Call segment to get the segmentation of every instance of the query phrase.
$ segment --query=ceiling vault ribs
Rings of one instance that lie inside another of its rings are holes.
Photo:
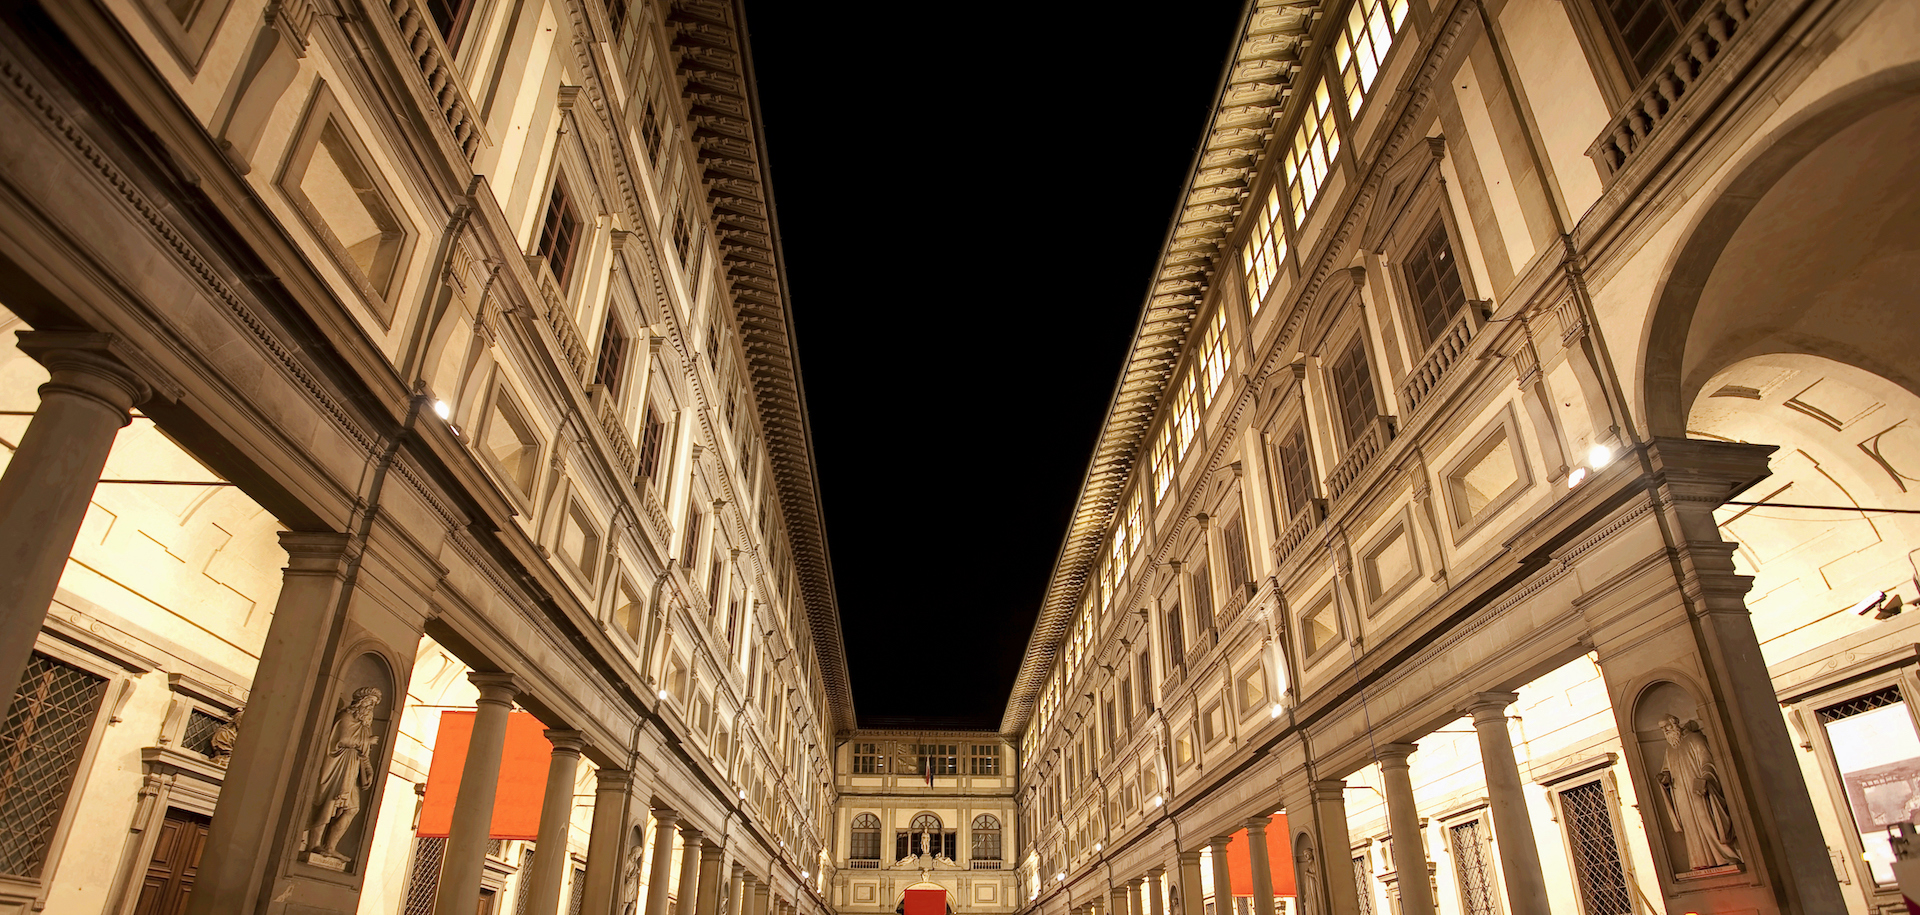
[[[790,302],[771,193],[767,183],[764,138],[742,10],[737,0],[670,0],[667,18],[685,108],[698,150],[702,180],[753,383],[754,394],[764,421],[767,449],[800,583],[801,595],[835,731],[852,731],[856,722],[805,409],[804,391],[794,355]]]
[[[1242,210],[1259,160],[1269,143],[1299,63],[1302,40],[1321,8],[1317,0],[1248,0],[1232,55],[1221,78],[1211,119],[1189,172],[1187,190],[1169,226],[1132,341],[1049,581],[999,729],[1003,736],[1017,741],[1036,709],[1101,550],[1100,542],[1112,520],[1201,303],[1223,268],[1222,251]]]

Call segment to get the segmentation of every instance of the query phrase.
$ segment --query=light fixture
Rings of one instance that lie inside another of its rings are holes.
[[[1879,608],[1886,601],[1888,594],[1884,591],[1878,591],[1859,602],[1849,609],[1852,613],[1863,616]]]
[[[747,793],[744,788],[739,791],[739,798],[744,801],[747,797]]]
[[[1575,488],[1581,484],[1586,478],[1588,473],[1587,469],[1583,467],[1576,467],[1571,470],[1567,477],[1567,488],[1570,490]]]
[[[1094,847],[1094,851],[1099,852],[1103,850],[1103,843],[1097,841]]]
[[[1278,718],[1283,712],[1283,705],[1277,702],[1272,705],[1270,712],[1270,718]]]
[[[662,688],[658,692],[658,698],[662,700],[667,699],[669,694],[667,689]]]
[[[1163,796],[1158,794],[1154,796],[1152,803],[1157,808],[1163,806],[1164,802]]]
[[[1065,875],[1064,871],[1063,871],[1056,874],[1056,881],[1060,882],[1064,881]]]
[[[451,408],[449,404],[443,400],[436,400],[433,405],[433,411],[441,420],[447,420],[450,418]]]
[[[803,879],[810,879],[810,873],[804,870],[801,875]]]
[[[1614,455],[1612,448],[1605,444],[1595,443],[1591,447],[1588,453],[1588,465],[1596,470],[1605,466],[1611,461]]]

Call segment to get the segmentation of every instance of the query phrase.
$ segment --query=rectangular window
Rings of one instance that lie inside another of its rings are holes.
[[[608,395],[617,401],[623,376],[627,339],[619,324],[618,319],[610,311],[605,320],[592,383],[604,386]]]
[[[1139,691],[1140,706],[1142,711],[1151,711],[1153,707],[1152,700],[1152,675],[1151,656],[1149,650],[1143,648],[1137,656],[1137,672],[1136,681]]]
[[[1174,476],[1174,457],[1173,448],[1174,424],[1170,421],[1164,421],[1161,426],[1153,448],[1151,466],[1155,488],[1156,498],[1164,496]]]
[[[1000,774],[1000,753],[998,745],[977,744],[970,748],[970,774],[980,776],[996,776]]]
[[[624,50],[626,46],[627,26],[629,7],[629,0],[608,0],[606,6],[610,27],[610,41],[617,48]]]
[[[944,775],[958,775],[957,745],[945,744],[915,744],[914,749],[921,774]]]
[[[1257,664],[1241,674],[1237,682],[1236,692],[1242,716],[1247,715],[1266,706],[1267,692],[1264,668]]]
[[[0,729],[0,800],[0,823],[8,824],[0,833],[0,873],[30,879],[42,878],[50,847],[67,808],[68,798],[88,743],[108,682],[105,678],[41,654],[32,654]]]
[[[1109,697],[1103,701],[1103,730],[1106,752],[1112,753],[1115,747],[1115,720],[1113,700]]]
[[[563,291],[568,287],[574,251],[580,228],[580,222],[574,211],[564,181],[556,180],[551,193],[536,253],[545,258],[555,279]]]
[[[1421,240],[1405,260],[1404,271],[1415,314],[1425,342],[1430,346],[1441,336],[1454,316],[1466,307],[1466,296],[1460,273],[1452,253],[1447,229],[1443,220],[1436,218]]]
[[[879,831],[875,829],[853,829],[852,834],[852,841],[850,847],[850,858],[858,860],[877,860],[880,855]]]
[[[1281,208],[1280,188],[1277,183],[1270,191],[1265,202],[1254,214],[1253,230],[1242,250],[1243,268],[1246,280],[1249,313],[1258,313],[1280,272],[1282,263],[1287,250],[1284,228],[1279,219]]]
[[[1190,365],[1182,375],[1173,399],[1172,421],[1175,431],[1175,448],[1177,456],[1183,456],[1195,439],[1200,413],[1206,404],[1200,401],[1196,373]]]
[[[1301,225],[1327,179],[1341,143],[1326,79],[1322,79],[1315,88],[1284,160],[1285,177],[1288,182],[1294,225]]]
[[[1494,898],[1493,877],[1489,860],[1491,841],[1484,820],[1476,818],[1450,827],[1448,831],[1449,843],[1453,851],[1463,910],[1467,915],[1499,915],[1499,908]]]
[[[640,127],[644,147],[649,159],[658,159],[663,133],[660,121],[653,98],[650,93],[644,104]]]
[[[1597,4],[1617,51],[1635,81],[1645,78],[1676,44],[1684,27],[1702,7],[1702,0],[1600,0]]]
[[[1303,615],[1301,620],[1302,648],[1307,659],[1311,659],[1340,639],[1339,623],[1336,613],[1336,607],[1332,597],[1328,596],[1312,609]]]
[[[426,10],[443,39],[450,53],[456,49],[463,35],[472,5],[472,0],[423,0]]]
[[[1183,619],[1180,604],[1176,601],[1164,611],[1164,639],[1166,647],[1166,669],[1170,671],[1177,665],[1184,661],[1185,651],[1185,644],[1183,628]]]
[[[559,553],[589,584],[594,580],[600,546],[600,535],[591,517],[578,501],[569,500],[568,510],[564,516],[557,544]]]
[[[1599,781],[1590,781],[1558,792],[1560,815],[1571,855],[1584,915],[1632,915],[1633,905],[1617,835],[1604,785]]]
[[[1251,583],[1248,552],[1242,515],[1237,514],[1221,526],[1224,566],[1228,587],[1238,594],[1244,593],[1244,589]]]
[[[1231,352],[1228,346],[1226,327],[1227,318],[1225,308],[1216,309],[1211,320],[1207,322],[1205,334],[1201,340],[1199,375],[1202,403],[1209,402],[1218,391],[1231,362]]]
[[[1129,728],[1134,719],[1135,711],[1131,684],[1128,679],[1123,678],[1120,682],[1117,691],[1119,695],[1121,706],[1121,725],[1123,729]]]
[[[1349,115],[1356,115],[1378,76],[1388,52],[1407,16],[1409,5],[1406,0],[1355,0],[1334,46],[1335,62],[1340,71]]]
[[[443,837],[423,837],[415,839],[406,892],[401,910],[402,915],[429,915],[433,912],[447,839]]]
[[[1275,447],[1276,455],[1285,503],[1285,510],[1289,519],[1299,514],[1308,504],[1311,492],[1309,456],[1303,427],[1295,426],[1291,431],[1282,437]]]
[[[1356,338],[1341,357],[1333,364],[1330,375],[1346,447],[1350,447],[1362,437],[1379,414],[1363,340]]]
[[[1364,853],[1352,858],[1352,865],[1359,911],[1360,915],[1374,915],[1373,899],[1373,890],[1368,856]]]
[[[1213,594],[1208,563],[1204,559],[1196,564],[1191,583],[1194,599],[1194,616],[1197,634],[1202,632],[1212,624],[1213,610]]]
[[[717,550],[710,557],[707,581],[707,594],[709,602],[710,618],[718,613],[722,602],[722,584],[721,577],[723,570],[723,557]]]
[[[1817,715],[1833,754],[1833,758],[1873,880],[1884,887],[1893,885],[1892,865],[1893,857],[1887,837],[1887,824],[1909,818],[1908,806],[1920,793],[1920,743],[1908,704],[1897,685],[1819,710]]]
[[[698,554],[697,549],[704,520],[702,513],[696,508],[689,507],[686,527],[683,537],[680,561],[682,568],[691,572],[695,566]]]
[[[666,429],[657,409],[649,404],[645,411],[642,426],[642,432],[637,463],[637,477],[649,481],[655,480],[660,460]]]

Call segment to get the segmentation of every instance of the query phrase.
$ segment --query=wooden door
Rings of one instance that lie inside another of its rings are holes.
[[[161,826],[135,908],[135,915],[183,915],[208,834],[209,818],[170,808]]]

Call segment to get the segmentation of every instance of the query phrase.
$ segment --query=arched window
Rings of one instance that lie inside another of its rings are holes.
[[[971,829],[971,860],[976,861],[984,861],[999,862],[1002,858],[1002,827],[1000,821],[990,815],[982,814],[974,819]]]
[[[854,862],[853,867],[876,867],[880,854],[880,821],[874,814],[864,813],[853,819],[850,849],[850,857]],[[857,863],[862,861],[874,862],[870,864]]]
[[[956,852],[957,837],[954,831],[944,829],[939,817],[930,813],[923,813],[913,817],[906,831],[896,836],[896,857],[901,859],[926,854],[940,855],[951,858]]]

